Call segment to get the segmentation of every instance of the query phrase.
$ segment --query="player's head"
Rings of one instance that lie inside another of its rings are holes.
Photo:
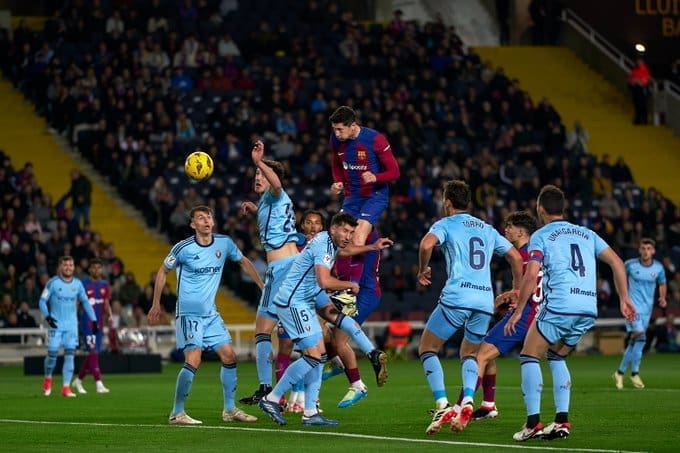
[[[461,180],[452,180],[444,183],[443,200],[443,207],[445,215],[450,215],[455,210],[467,210],[471,199],[471,193],[470,188],[467,183]]]
[[[212,210],[208,206],[202,205],[198,205],[191,209],[190,214],[190,227],[198,234],[211,234],[214,227],[214,220]]]
[[[640,241],[639,250],[640,258],[642,262],[647,263],[651,262],[655,253],[655,241],[650,238],[642,238]]]
[[[89,267],[89,273],[92,278],[96,280],[100,279],[102,277],[103,265],[102,260],[98,258],[94,258],[90,260]]]
[[[347,106],[339,106],[329,118],[332,128],[333,133],[338,141],[345,141],[356,138],[359,132],[360,128],[358,124],[358,115],[353,109]]]
[[[58,273],[62,278],[69,279],[73,277],[75,269],[75,266],[73,257],[68,255],[64,255],[59,258],[58,263]]]
[[[562,217],[564,212],[565,204],[565,197],[563,191],[554,185],[546,185],[540,191],[537,202],[537,213],[542,220],[545,220],[544,217]]]
[[[527,242],[529,238],[538,228],[538,223],[536,218],[527,210],[515,211],[511,213],[504,219],[505,229],[504,233],[507,239],[514,245],[517,243],[523,243]]]
[[[258,194],[262,194],[270,188],[270,183],[262,173],[260,169],[256,169],[254,184],[254,191]],[[262,159],[262,162],[271,168],[281,181],[284,179],[285,173],[285,168],[282,163],[275,161],[267,159]]]
[[[339,248],[344,249],[350,242],[358,224],[355,218],[348,214],[340,212],[331,219],[330,231],[329,232],[334,244]]]
[[[303,215],[300,222],[300,228],[308,241],[320,232],[324,230],[325,220],[324,216],[320,211],[314,210],[307,210]]]

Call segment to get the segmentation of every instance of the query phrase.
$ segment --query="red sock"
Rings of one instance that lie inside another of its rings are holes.
[[[95,381],[100,381],[101,379],[101,373],[98,360],[98,353],[94,352],[89,355],[90,361],[90,367]]]
[[[491,375],[484,375],[482,380],[483,396],[483,401],[491,402],[495,401],[496,374]]]
[[[351,385],[352,384],[360,380],[360,375],[359,370],[358,368],[348,369],[350,368],[345,368],[345,373]]]
[[[290,356],[283,354],[277,354],[276,361],[275,371],[277,383],[279,381],[288,367],[290,363]]]
[[[81,381],[85,378],[88,373],[90,369],[90,355],[88,354],[82,364],[80,370],[78,374],[78,379],[82,380]]]

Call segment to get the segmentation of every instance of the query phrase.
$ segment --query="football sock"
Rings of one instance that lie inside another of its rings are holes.
[[[73,376],[75,367],[74,362],[75,350],[69,349],[65,350],[63,366],[62,371],[63,382],[63,386],[69,386]]]
[[[375,348],[357,322],[353,319],[340,313],[337,318],[335,324],[338,327],[350,338],[357,344],[364,354],[368,355]]]
[[[478,380],[478,366],[474,357],[464,357],[462,364],[463,399],[461,402],[465,404],[473,401],[476,387]]]
[[[491,403],[492,408],[495,400],[496,378],[496,374],[490,375],[483,375],[481,384],[483,391],[483,403]]]
[[[570,373],[566,364],[565,357],[557,354],[549,350],[547,356],[552,376],[553,386],[553,395],[555,404],[556,412],[569,412],[570,399],[571,383]]]
[[[322,380],[323,364],[326,360],[325,354],[323,354],[321,360],[320,365],[313,368],[305,375],[304,380],[305,389],[304,392],[304,404],[305,414],[308,411],[314,411],[313,413],[317,411],[316,403],[318,399]]]
[[[617,371],[621,375],[625,374],[625,373],[632,362],[633,348],[633,343],[629,342],[624,352],[621,363]]]
[[[90,358],[90,354],[88,354],[88,355],[83,362],[83,363],[80,370],[79,369],[78,377],[81,381],[85,378],[90,370],[90,365],[91,363]]]
[[[272,382],[272,363],[271,359],[273,356],[273,351],[271,341],[271,334],[256,334],[255,340],[256,342],[256,365],[259,383],[264,385],[271,386]]]
[[[190,365],[185,363],[183,367],[178,374],[175,393],[172,415],[174,416],[184,411],[185,402],[190,392],[196,371],[197,370]]]
[[[47,355],[44,362],[44,371],[45,377],[52,377],[55,366],[56,368],[57,357],[58,351],[48,351]]]
[[[345,368],[345,373],[347,377],[350,384],[352,384],[356,382],[361,380],[360,375],[359,369],[357,368]]]
[[[427,381],[432,393],[435,402],[446,399],[446,392],[444,384],[444,378],[443,371],[440,360],[435,352],[426,352],[420,355],[420,359],[424,369]]]
[[[524,355],[520,355],[521,373],[521,387],[524,398],[527,414],[531,415],[540,413],[541,394],[543,385],[542,376],[539,360],[533,357]]]
[[[90,368],[95,381],[101,381],[101,371],[99,366],[98,353],[94,352],[89,355],[90,359]]]
[[[276,362],[275,371],[277,382],[280,380],[288,366],[290,365],[290,356],[285,354],[277,354]]]
[[[313,357],[303,355],[302,358],[297,360],[288,367],[281,379],[276,385],[272,391],[267,397],[268,401],[279,402],[283,395],[289,391],[296,383],[304,378],[311,369],[319,367],[320,361]]]
[[[224,411],[231,411],[235,406],[235,392],[237,384],[236,362],[231,364],[223,364],[220,373],[220,379],[223,391]]]
[[[646,340],[646,336],[644,334],[634,339],[632,346],[632,355],[631,372],[634,374],[638,374],[640,369],[640,365]]]

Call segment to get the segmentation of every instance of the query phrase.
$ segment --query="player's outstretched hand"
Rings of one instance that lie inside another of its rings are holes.
[[[344,184],[341,182],[336,182],[331,185],[330,190],[331,194],[335,195],[339,195],[343,192],[344,188]]]
[[[55,319],[51,316],[47,316],[45,319],[45,320],[50,327],[56,329],[57,327],[57,323]]]
[[[147,318],[149,324],[152,325],[156,324],[159,321],[161,312],[160,306],[152,306],[148,313]]]
[[[261,140],[257,140],[254,144],[251,152],[251,156],[253,161],[256,165],[263,159],[264,155],[264,145],[262,141]]]
[[[508,320],[504,328],[504,333],[507,337],[508,336],[514,335],[516,329],[516,325],[520,319],[522,314],[523,313],[515,311],[513,314]]]
[[[417,278],[420,284],[424,286],[429,286],[431,283],[431,268],[432,267],[428,266],[423,270],[419,270],[418,275],[417,273]]]
[[[390,247],[394,244],[394,241],[388,238],[384,237],[377,240],[372,244],[375,248],[376,252]]]
[[[241,207],[240,210],[242,215],[246,215],[250,213],[251,212],[255,213],[258,209],[256,205],[252,202],[248,201],[241,203]]]

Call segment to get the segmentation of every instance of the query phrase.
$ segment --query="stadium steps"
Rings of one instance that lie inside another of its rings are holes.
[[[69,147],[63,139],[57,138],[48,131],[44,119],[36,115],[32,105],[6,81],[2,80],[0,84],[0,122],[2,129],[0,136],[0,146],[10,157],[14,166],[21,169],[26,161],[32,162],[37,180],[42,189],[51,196],[54,203],[70,189],[70,170],[77,166],[93,181],[93,202],[90,215],[93,229],[101,234],[104,240],[113,243],[116,256],[122,259],[126,270],[134,273],[137,281],[142,285],[146,283],[151,272],[155,274],[171,246],[160,236],[147,229],[141,216],[119,198],[111,186],[105,183],[77,153],[68,152]],[[246,305],[224,291],[219,291],[216,304],[229,324],[253,324],[254,314]],[[170,273],[169,280],[174,289],[174,273]]]
[[[628,92],[622,93],[591,68],[569,49],[561,47],[477,47],[476,51],[484,61],[490,61],[494,67],[503,67],[507,76],[518,79],[523,89],[528,92],[536,104],[546,96],[561,116],[568,131],[578,119],[590,134],[589,151],[598,156],[609,153],[612,163],[621,155],[630,168],[637,183],[644,188],[654,187],[677,205],[680,201],[680,187],[677,183],[677,172],[680,168],[680,138],[674,135],[669,127],[632,126],[633,108]]]

